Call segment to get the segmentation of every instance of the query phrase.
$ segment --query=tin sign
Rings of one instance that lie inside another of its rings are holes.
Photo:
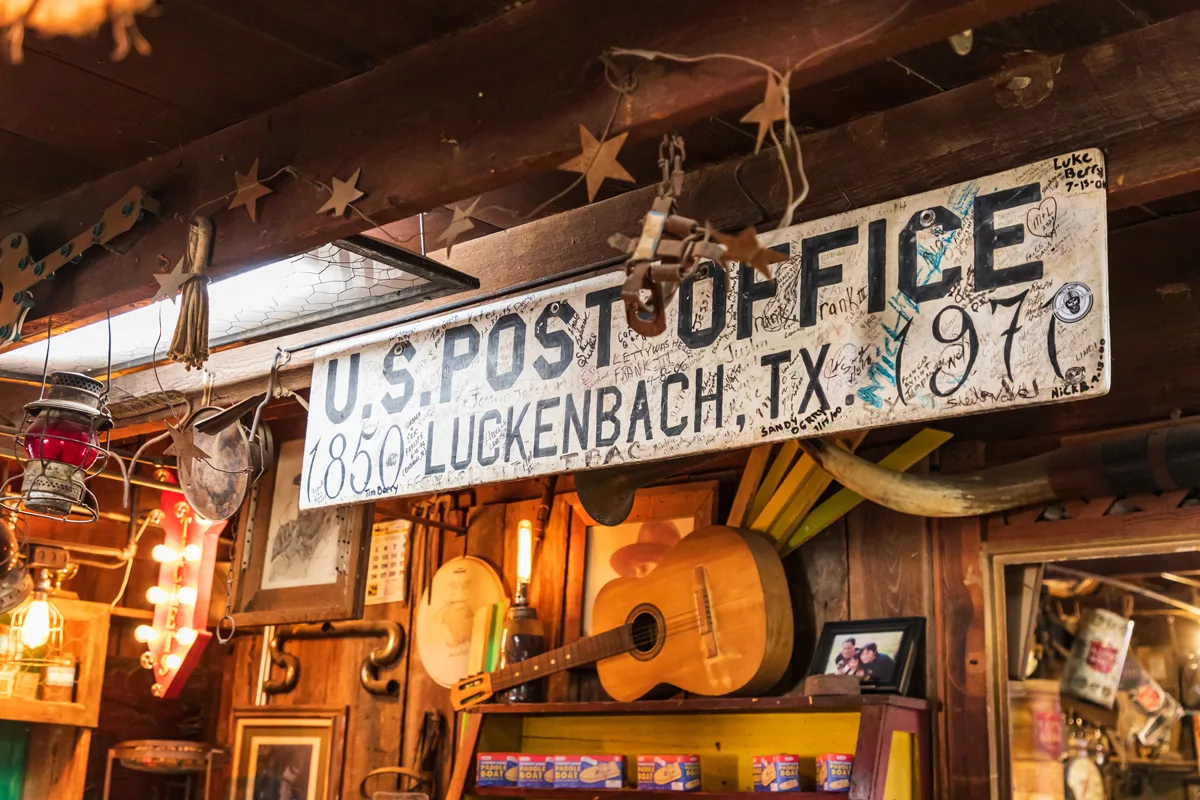
[[[1105,165],[1102,153],[1092,148],[991,176],[764,234],[761,241],[788,255],[769,281],[745,266],[728,271],[709,264],[683,283],[668,310],[667,332],[647,339],[628,329],[619,293],[624,275],[618,271],[424,320],[323,347],[314,365],[300,506],[310,508],[748,446],[763,442],[1100,396],[1110,388]]]

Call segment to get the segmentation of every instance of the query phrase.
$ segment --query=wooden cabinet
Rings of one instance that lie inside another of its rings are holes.
[[[63,643],[65,653],[77,659],[77,671],[74,701],[60,702],[6,698],[0,704],[0,719],[15,721],[95,728],[98,723],[109,632],[110,608],[107,604],[85,602],[77,600],[53,598],[52,601],[64,617]]]
[[[645,701],[629,703],[566,703],[480,706],[467,712],[465,730],[446,800],[461,800],[466,796],[594,798],[612,794],[623,798],[652,794],[629,789],[604,791],[499,789],[474,786],[477,752],[519,752],[548,755],[569,753],[620,754],[626,756],[627,784],[632,786],[637,754],[693,754],[701,756],[701,792],[684,796],[741,800],[753,796],[752,757],[785,752],[800,755],[804,786],[814,786],[815,756],[826,753],[854,754],[850,794],[814,792],[788,793],[797,800],[848,797],[852,800],[928,800],[932,795],[932,775],[927,701],[893,696],[877,695],[847,697],[803,697]],[[659,798],[671,793],[653,792]]]

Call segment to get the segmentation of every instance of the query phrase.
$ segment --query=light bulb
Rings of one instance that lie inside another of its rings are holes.
[[[179,560],[180,554],[172,548],[164,544],[154,545],[154,547],[151,552],[151,556],[156,562],[165,563],[173,562]]]
[[[48,601],[42,598],[32,600],[26,612],[21,628],[21,640],[26,648],[34,649],[45,645],[50,636],[50,610]]]
[[[181,656],[175,653],[171,653],[164,657],[164,666],[169,670],[177,670],[182,664],[182,660]]]
[[[185,561],[194,563],[200,561],[203,555],[202,549],[199,545],[193,544],[188,544],[183,551],[182,556]]]
[[[528,520],[521,520],[518,524],[518,538],[517,575],[519,584],[528,585],[531,579],[532,571],[532,523]]]
[[[188,627],[184,627],[176,631],[175,636],[176,641],[182,645],[189,646],[195,643],[198,634],[195,629]]]
[[[169,592],[160,586],[155,585],[150,587],[146,593],[147,600],[151,603],[156,605],[167,601],[170,596]]]
[[[195,605],[197,598],[197,592],[195,588],[188,586],[184,586],[179,589],[177,593],[177,598],[180,604],[185,605]]]
[[[146,625],[140,625],[135,628],[134,637],[138,642],[146,644],[156,641],[159,637],[159,632],[153,627]]]

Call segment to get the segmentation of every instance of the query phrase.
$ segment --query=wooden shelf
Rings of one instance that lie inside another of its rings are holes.
[[[10,698],[0,701],[0,719],[22,722],[88,727],[94,727],[96,723],[94,710],[80,702],[59,702]]]
[[[475,796],[517,798],[547,798],[551,800],[647,800],[661,800],[665,796],[687,797],[696,800],[760,800],[768,793],[742,792],[673,792],[627,789],[588,790],[584,789],[535,789],[504,787],[477,787],[470,793]],[[849,796],[844,792],[783,792],[791,800],[833,800],[837,798],[844,800]]]
[[[471,708],[470,713],[493,714],[506,714],[522,716],[541,715],[651,714],[674,714],[752,711],[757,712],[777,711],[795,713],[811,712],[816,713],[857,712],[866,707],[889,707],[923,711],[929,709],[927,700],[893,695],[863,695],[792,696],[759,698],[697,698],[627,702],[583,702],[504,704],[486,704]]]
[[[850,795],[861,800],[881,800],[886,796],[929,800],[933,796],[928,701],[891,695],[758,697],[754,698],[710,698],[623,702],[597,702],[482,705],[469,709],[446,800],[463,800],[470,797],[545,798],[552,800],[652,800],[670,792],[629,789],[534,789],[474,786],[477,752],[548,754],[567,752],[622,754],[628,767],[639,754],[656,752],[693,753],[700,756],[702,786],[731,787],[730,791],[684,792],[695,800],[751,800],[764,794],[752,792],[750,758],[766,752],[791,752],[801,757],[802,785],[814,785],[815,757],[827,752],[854,753],[854,763],[850,778]],[[832,800],[846,793],[788,792],[796,800]]]

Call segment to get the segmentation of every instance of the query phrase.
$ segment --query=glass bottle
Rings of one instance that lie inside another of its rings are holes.
[[[542,626],[535,609],[525,605],[513,605],[508,612],[503,629],[500,666],[505,667],[545,653],[545,644]],[[506,692],[504,697],[507,702],[518,703],[541,702],[543,695],[543,687],[544,679],[537,680],[516,686]]]

